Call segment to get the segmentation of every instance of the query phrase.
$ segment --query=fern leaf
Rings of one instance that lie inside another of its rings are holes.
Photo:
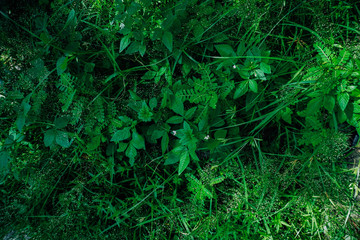
[[[314,46],[315,48],[319,54],[324,65],[325,64],[331,63],[331,57],[330,59],[331,51],[320,43],[316,43]]]

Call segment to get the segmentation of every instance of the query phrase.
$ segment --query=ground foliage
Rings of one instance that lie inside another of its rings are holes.
[[[170,0],[162,1],[140,0],[132,1],[40,0],[31,2],[19,1],[0,4],[0,61],[0,135],[0,226],[3,236],[11,230],[38,239],[308,239],[358,239],[360,232],[359,203],[353,200],[356,193],[359,167],[348,162],[352,138],[360,132],[360,89],[359,9],[357,5],[343,1],[231,0],[226,1]]]

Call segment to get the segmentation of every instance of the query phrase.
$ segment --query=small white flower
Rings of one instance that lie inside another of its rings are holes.
[[[208,135],[203,138],[206,140],[207,140],[211,137]]]
[[[233,65],[233,68],[236,69],[236,65]]]
[[[175,136],[176,135],[176,131],[172,131],[172,134]]]

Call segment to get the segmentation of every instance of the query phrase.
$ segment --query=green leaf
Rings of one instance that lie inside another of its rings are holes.
[[[225,138],[227,134],[227,130],[220,130],[216,131],[214,135],[215,139],[218,139]]]
[[[306,115],[309,116],[314,115],[320,110],[322,103],[322,98],[320,97],[316,97],[318,98],[312,99],[312,100],[308,102],[306,111]]]
[[[56,130],[52,129],[48,130],[47,130],[44,135],[44,143],[46,147],[48,147],[52,145],[54,143],[56,135]]]
[[[84,71],[88,73],[94,72],[93,71],[93,70],[95,66],[95,64],[93,63],[86,63],[84,67]]]
[[[267,80],[263,71],[259,69],[256,69],[254,72],[254,76],[259,79],[263,80]]]
[[[145,101],[143,101],[142,104],[142,106],[138,113],[138,118],[141,120],[145,122],[148,122],[152,120],[153,113],[152,113],[150,109],[147,105]]]
[[[56,119],[55,118],[54,125],[55,123],[55,128],[60,129],[61,129],[67,126],[68,122],[68,119],[65,117],[60,117]]]
[[[162,153],[163,155],[166,151],[168,147],[169,142],[169,138],[168,133],[165,132],[162,137],[161,142]]]
[[[9,171],[8,170],[8,163],[11,158],[8,152],[6,151],[0,151],[0,173],[5,172]]]
[[[344,111],[349,102],[350,97],[348,93],[347,92],[343,92],[345,93],[342,93],[338,95],[337,96],[338,103],[341,110]]]
[[[270,65],[267,64],[263,62],[261,62],[260,65],[260,70],[267,74],[270,74],[271,73],[271,69]]]
[[[69,13],[67,20],[65,24],[65,27],[71,24],[72,24],[72,23],[75,19],[75,11],[73,8]]]
[[[58,76],[59,76],[63,73],[64,73],[67,68],[67,58],[65,57],[60,57],[57,61],[56,67]]]
[[[197,109],[197,107],[193,107],[189,109],[185,114],[185,119],[190,120],[193,116]]]
[[[170,117],[166,122],[170,124],[178,124],[183,122],[184,120],[184,118],[180,116],[172,116],[174,117]]]
[[[258,86],[256,81],[254,80],[248,80],[249,82],[249,86],[250,90],[256,93],[258,92]]]
[[[325,95],[327,96],[324,96],[323,103],[325,109],[328,110],[329,113],[332,113],[334,109],[335,105],[335,100],[334,96],[329,95]]]
[[[163,44],[165,45],[170,52],[172,52],[173,46],[173,36],[171,32],[165,31],[167,32],[164,32],[162,39]]]
[[[182,101],[180,97],[179,99],[177,96],[173,102],[171,108],[174,112],[180,115],[183,115],[184,113],[184,106]]]
[[[125,36],[121,39],[120,43],[120,47],[119,52],[120,53],[130,45],[131,41],[131,36],[130,34]]]
[[[139,52],[142,57],[145,55],[146,49],[146,45],[142,44],[140,45],[139,46]]]
[[[127,139],[131,136],[130,131],[130,127],[126,127],[126,128],[116,131],[111,139],[111,141],[115,142],[119,142]]]
[[[150,99],[149,104],[151,110],[152,110],[157,107],[157,99],[154,97]]]
[[[145,149],[145,141],[143,137],[134,130],[133,129],[131,144],[137,149]]]
[[[236,56],[236,54],[231,46],[226,44],[218,44],[220,45],[215,45],[216,50],[217,50],[222,57],[232,57]]]
[[[338,121],[341,125],[343,123],[347,120],[347,116],[345,112],[343,111],[337,111],[337,115]]]
[[[292,119],[291,116],[293,112],[289,107],[286,107],[286,109],[282,111],[282,113],[281,118],[286,122],[290,124],[292,123]]]
[[[169,165],[174,164],[178,162],[179,162],[180,159],[179,154],[178,154],[174,152],[170,152],[169,154],[168,152],[168,155],[164,163],[164,165]]]
[[[130,160],[129,162],[131,166],[133,166],[135,161],[135,157],[137,156],[137,151],[135,147],[134,148],[133,144],[130,143],[127,149],[126,150],[125,154]]]
[[[237,88],[234,94],[234,97],[232,98],[236,99],[244,95],[248,90],[248,81],[242,81]]]
[[[92,151],[96,149],[100,146],[101,140],[101,135],[97,135],[99,136],[92,137],[90,142],[86,145],[87,149],[87,150]]]
[[[17,118],[15,123],[19,132],[22,132],[23,127],[25,126],[26,118],[24,114],[22,113],[20,114],[19,114]]]
[[[71,145],[70,144],[67,133],[62,131],[57,131],[56,134],[56,143],[62,147],[67,148]]]
[[[120,142],[118,145],[117,153],[118,152],[124,152],[128,146],[130,144],[128,143]]]
[[[157,72],[153,71],[149,71],[145,73],[142,77],[143,80],[149,80],[154,79],[155,75],[156,77]]]
[[[185,151],[181,154],[180,159],[178,173],[180,176],[181,174],[186,168],[189,165],[190,161],[190,157],[188,151]]]

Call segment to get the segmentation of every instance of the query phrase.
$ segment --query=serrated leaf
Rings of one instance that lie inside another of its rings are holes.
[[[165,132],[162,137],[161,142],[162,153],[163,155],[166,151],[168,147],[169,142],[169,138],[168,133]]]
[[[9,153],[6,151],[0,151],[0,173],[5,172],[7,172],[8,168],[8,163],[11,158]]]
[[[56,130],[52,129],[48,130],[47,130],[44,135],[44,143],[46,147],[48,147],[52,145],[54,143],[56,135]]]
[[[227,130],[219,130],[215,132],[214,137],[216,139],[218,139],[225,138],[227,134]]]
[[[316,97],[318,98],[312,99],[312,100],[308,102],[306,110],[306,115],[309,116],[314,115],[320,110],[322,103],[322,98],[320,97]]]
[[[101,140],[101,135],[97,135],[99,136],[92,137],[90,142],[86,145],[87,149],[87,150],[92,151],[96,149],[100,146]]]
[[[184,105],[181,99],[182,98],[175,98],[175,99],[172,104],[171,109],[176,113],[180,115],[183,115],[184,113]]]
[[[68,120],[66,117],[60,117],[56,119],[55,120],[54,122],[55,128],[60,129],[66,127],[69,121]]]
[[[60,57],[57,61],[56,67],[58,76],[59,76],[63,73],[64,73],[67,68],[67,58],[65,57]]]
[[[197,109],[197,107],[193,107],[188,110],[187,111],[185,114],[185,119],[190,120],[193,116]]]
[[[162,37],[162,41],[163,43],[167,48],[170,52],[172,52],[173,46],[173,36],[171,32],[166,31],[166,33],[165,31]]]
[[[236,99],[244,95],[248,90],[248,81],[242,81],[237,88],[234,94],[234,97],[232,98]]]
[[[120,53],[124,50],[130,45],[131,41],[131,36],[130,34],[125,36],[121,39],[120,44],[119,53]]]
[[[260,70],[267,74],[270,74],[271,73],[271,69],[270,65],[267,64],[263,62],[261,62],[260,65]]]
[[[129,162],[131,166],[133,166],[135,161],[135,157],[137,156],[137,151],[135,147],[134,148],[133,144],[132,145],[131,142],[126,150],[125,155],[129,158]]]
[[[256,81],[254,80],[249,80],[249,86],[250,90],[256,93],[258,92],[258,86]]]
[[[347,120],[347,116],[345,112],[343,111],[337,111],[337,115],[338,121],[340,124],[345,122]]]
[[[334,109],[335,105],[335,100],[334,96],[327,95],[325,96],[324,97],[323,104],[325,109],[328,110],[329,113],[332,113]]]
[[[184,120],[184,118],[180,116],[173,116],[169,118],[166,122],[170,124],[178,124],[183,122]]]
[[[281,118],[286,122],[290,124],[292,123],[292,119],[291,116],[293,112],[289,107],[285,107],[287,108],[283,111],[282,110]]]
[[[254,72],[254,76],[259,79],[263,80],[267,80],[265,75],[263,71],[259,69],[256,69]]]
[[[62,131],[57,131],[56,134],[56,140],[55,138],[56,143],[62,147],[67,148],[71,145],[70,144],[67,133]]]
[[[120,142],[118,145],[117,153],[118,152],[124,152],[126,149],[129,143]]]
[[[151,98],[149,102],[150,109],[152,110],[157,107],[157,99],[154,97],[155,98]]]
[[[17,128],[20,131],[18,132],[22,132],[22,128],[25,126],[26,118],[24,114],[19,114],[19,116],[17,118],[15,123]]]
[[[84,71],[88,73],[89,73],[93,72],[95,65],[94,63],[86,63],[84,67]]]
[[[137,149],[145,149],[145,141],[143,137],[134,130],[133,129],[131,144]]]
[[[115,142],[119,142],[127,139],[131,136],[130,131],[130,127],[126,127],[126,128],[116,131],[111,139],[111,141]]]
[[[168,153],[168,157],[166,159],[164,163],[164,165],[169,165],[174,164],[178,162],[179,162],[180,158],[179,155],[173,152],[169,152],[171,153]]]
[[[143,101],[142,104],[142,106],[138,113],[138,118],[141,120],[145,122],[148,122],[152,120],[153,113],[152,113],[150,109],[147,105],[145,101]]]
[[[142,57],[145,55],[146,49],[146,45],[142,44],[140,45],[139,46],[139,52]]]
[[[178,175],[182,175],[181,174],[186,168],[189,165],[190,161],[190,157],[188,151],[184,151],[181,155],[180,157],[179,164]]]
[[[145,73],[142,77],[143,80],[149,80],[154,79],[155,75],[156,77],[157,72],[153,71],[149,71]]]
[[[226,44],[218,44],[220,45],[215,45],[216,50],[219,52],[220,56],[225,57],[231,57],[236,56],[236,54],[231,46]]]
[[[342,93],[338,95],[337,96],[338,103],[341,110],[344,111],[347,106],[349,102],[350,98],[349,94],[347,92],[343,92],[345,93]]]

